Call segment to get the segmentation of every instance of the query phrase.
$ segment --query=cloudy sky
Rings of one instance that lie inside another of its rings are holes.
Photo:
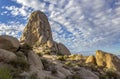
[[[18,38],[20,38],[20,37],[25,26],[28,20],[30,13],[36,10],[40,10],[44,12],[48,17],[52,30],[53,37],[55,41],[64,43],[70,50],[73,53],[91,54],[95,52],[95,50],[99,49],[102,50],[116,54],[120,54],[120,0],[0,0],[0,35],[1,35],[5,34],[14,36]]]

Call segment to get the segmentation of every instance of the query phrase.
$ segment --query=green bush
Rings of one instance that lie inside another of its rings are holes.
[[[65,61],[65,60],[64,56],[58,56],[57,59],[61,61]]]
[[[1,67],[3,68],[0,68],[0,79],[13,79],[9,69],[5,67]]]
[[[49,66],[49,62],[45,59],[41,59],[41,61],[43,65],[45,70],[48,70]]]
[[[25,43],[25,44],[22,45],[22,47],[23,49],[32,50],[32,46],[30,46],[30,45]]]
[[[40,58],[42,55],[41,53],[37,53],[37,54]]]
[[[30,79],[37,79],[37,75],[38,74],[34,73],[30,76]]]
[[[101,79],[117,79],[116,76],[117,78],[117,74],[115,72],[111,71],[108,71],[104,74],[102,74],[98,77]]]
[[[116,79],[117,74],[116,73],[112,71],[109,71],[107,72],[106,73],[107,78],[111,79],[109,78]]]
[[[79,76],[80,75],[75,74],[76,75],[67,76],[66,79],[84,79]]]
[[[17,57],[17,59],[10,62],[8,63],[10,64],[14,67],[18,69],[19,67],[21,70],[28,71],[30,66],[28,62],[22,57]]]
[[[64,65],[71,66],[72,65],[70,61],[68,61],[64,63],[66,64]]]
[[[57,68],[54,66],[52,66],[51,70],[51,74],[57,74]]]
[[[46,76],[45,79],[51,79],[51,78]]]
[[[50,55],[51,51],[50,49],[46,49],[44,52],[45,55]]]

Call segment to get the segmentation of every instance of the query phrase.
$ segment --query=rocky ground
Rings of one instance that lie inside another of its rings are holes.
[[[11,36],[3,35],[0,36],[0,79],[120,79],[120,59],[116,56],[112,54],[99,50],[96,51],[96,55],[86,56],[85,56],[78,54],[71,54],[67,47],[61,43],[58,43],[53,40],[51,30],[50,25],[47,18],[45,14],[40,11],[36,11],[32,13],[29,19],[29,21],[26,27],[25,28],[21,38],[20,41],[18,39]]]

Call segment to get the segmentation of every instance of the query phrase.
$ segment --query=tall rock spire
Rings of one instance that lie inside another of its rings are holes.
[[[21,39],[20,38],[21,43],[25,43],[33,47],[36,52],[39,53],[37,52],[48,53],[49,51],[50,55],[52,53],[56,54],[54,53],[59,54],[57,53],[61,54],[65,54],[69,55],[70,53],[70,52],[63,44],[59,43],[59,44],[54,41],[53,41],[51,29],[50,24],[49,24],[47,16],[42,12],[40,11],[36,11],[34,12],[30,15],[28,23],[23,32]]]

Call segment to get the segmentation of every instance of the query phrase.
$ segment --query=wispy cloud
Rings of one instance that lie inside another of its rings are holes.
[[[116,44],[120,43],[120,39],[119,41],[120,35],[120,1],[118,0],[41,0],[13,0],[17,3],[22,5],[22,7],[18,8],[14,6],[8,6],[3,7],[10,11],[13,16],[22,15],[20,16],[28,17],[28,14],[35,10],[40,10],[46,13],[50,22],[53,34],[54,40],[64,43],[72,52],[85,51],[85,50],[90,51],[96,49],[108,47],[111,47]]]

